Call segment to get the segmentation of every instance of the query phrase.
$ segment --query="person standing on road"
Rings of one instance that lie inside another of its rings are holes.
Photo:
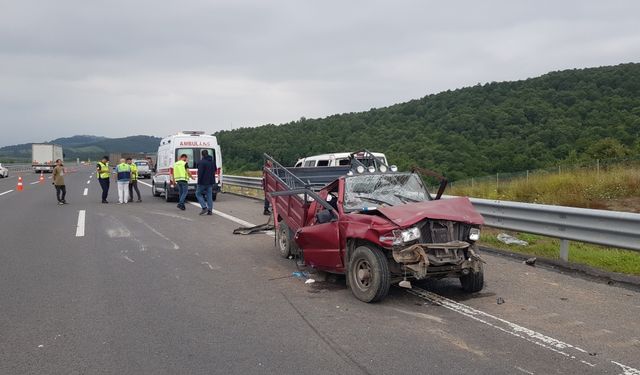
[[[98,180],[102,190],[102,203],[104,204],[108,203],[107,199],[108,195],[110,182],[109,159],[106,155],[101,160],[97,165],[97,174]]]
[[[212,197],[213,191],[213,187],[216,183],[215,178],[216,165],[213,159],[213,157],[208,154],[208,150],[202,150],[201,154],[202,158],[198,164],[196,197],[202,208],[200,215],[212,215],[213,205],[213,201]]]
[[[121,159],[120,162],[115,169],[115,175],[117,182],[119,204],[126,204],[129,200],[129,184],[131,180],[131,167],[126,163],[125,159]]]
[[[185,154],[182,154],[179,160],[175,162],[173,167],[172,182],[173,184],[177,185],[179,193],[179,200],[177,206],[179,209],[184,210],[186,209],[185,205],[185,201],[188,193],[188,181],[193,179],[189,170],[187,162],[189,157]]]
[[[56,195],[59,206],[67,203],[65,199],[66,195],[66,188],[64,180],[64,167],[61,160],[57,158],[56,165],[53,170],[52,180],[54,181],[52,183],[55,187],[56,191]]]
[[[138,173],[137,164],[133,163],[131,158],[127,158],[126,163],[130,166],[131,170],[131,178],[128,189],[128,193],[131,201],[133,201],[133,190],[135,189],[138,198],[137,202],[141,202],[141,195],[138,186],[137,182],[138,178]]]

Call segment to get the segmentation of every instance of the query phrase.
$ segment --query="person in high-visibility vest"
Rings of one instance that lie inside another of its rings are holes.
[[[138,171],[137,166],[133,161],[132,163],[132,158],[127,158],[126,163],[130,166],[131,170],[131,178],[128,189],[130,200],[133,201],[133,190],[135,189],[138,198],[137,202],[141,202],[141,195],[137,184],[138,176]]]
[[[179,160],[175,162],[173,167],[172,174],[171,178],[173,183],[177,185],[179,193],[179,200],[177,206],[180,210],[185,210],[185,202],[188,192],[188,181],[193,178],[187,164],[188,160],[188,156],[186,154],[182,154]]]
[[[118,191],[119,204],[126,204],[129,200],[129,188],[128,188],[131,178],[131,169],[130,165],[126,163],[125,159],[121,159],[119,164],[116,166],[114,175],[117,181]]]
[[[97,177],[101,187],[102,191],[102,203],[104,204],[108,203],[107,199],[109,190],[110,180],[109,159],[107,156],[103,156],[100,162],[97,163]]]

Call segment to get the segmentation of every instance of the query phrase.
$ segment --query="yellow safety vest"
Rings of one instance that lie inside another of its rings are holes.
[[[138,171],[137,167],[135,163],[131,163],[130,165],[131,169],[131,180],[134,181],[138,179]]]
[[[183,160],[179,160],[174,163],[173,172],[174,180],[177,181],[188,181],[188,175],[186,169],[186,162],[182,161]]]
[[[98,178],[103,179],[109,179],[110,175],[109,170],[109,163],[107,162],[106,164],[101,162],[98,162],[99,167],[100,165],[100,170],[98,173]]]

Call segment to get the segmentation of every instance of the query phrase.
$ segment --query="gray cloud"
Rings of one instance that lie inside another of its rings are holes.
[[[317,117],[384,106],[437,92],[483,82],[522,79],[554,70],[638,61],[640,50],[639,3],[632,1],[535,1],[469,1],[465,2],[389,1],[235,1],[223,2],[192,0],[179,2],[123,1],[96,2],[59,0],[53,2],[0,0],[0,145],[43,140],[76,134],[119,136],[134,134],[164,135],[186,127],[212,131],[234,127],[286,122],[301,117]]]

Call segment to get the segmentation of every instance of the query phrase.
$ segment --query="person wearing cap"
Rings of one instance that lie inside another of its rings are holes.
[[[108,195],[110,182],[109,159],[107,156],[103,156],[101,160],[97,165],[97,174],[98,180],[102,190],[102,203],[104,204],[108,203],[107,199]]]

